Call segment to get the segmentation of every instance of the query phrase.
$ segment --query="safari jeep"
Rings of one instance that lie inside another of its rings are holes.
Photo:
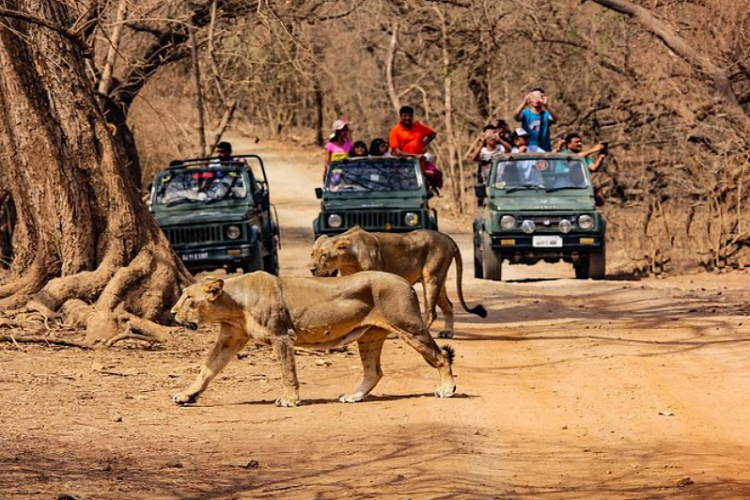
[[[488,179],[488,185],[476,185],[476,193],[483,208],[473,225],[475,277],[501,281],[503,263],[532,265],[540,261],[552,263],[562,261],[572,263],[577,278],[604,279],[606,260],[605,236],[606,222],[596,208],[588,169],[581,157],[565,154],[530,153],[500,156],[493,162]]]
[[[151,193],[150,208],[157,222],[168,238],[175,252],[191,271],[214,269],[223,267],[232,269],[239,268],[246,272],[262,270],[278,275],[278,251],[279,233],[270,202],[269,188],[262,159],[255,155],[233,156],[232,161],[221,161],[217,158],[205,158],[185,160],[156,174]]]
[[[323,188],[316,188],[316,197],[321,200],[321,211],[313,223],[313,229],[316,240],[319,236],[339,234],[357,225],[370,232],[406,232],[418,229],[437,229],[437,212],[428,207],[428,199],[432,194],[428,189],[418,161],[410,158],[375,157],[350,159],[333,162],[329,165]]]

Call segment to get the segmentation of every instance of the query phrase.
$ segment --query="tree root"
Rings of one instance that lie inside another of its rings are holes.
[[[148,244],[132,260],[128,266],[112,266],[120,257],[105,258],[95,271],[87,271],[51,280],[46,286],[33,289],[32,282],[39,283],[38,276],[13,284],[17,293],[1,303],[10,303],[20,307],[21,298],[26,299],[24,307],[6,312],[6,318],[0,318],[0,326],[28,329],[29,321],[39,325],[49,334],[54,326],[65,326],[69,328],[84,329],[86,333],[85,344],[44,337],[23,337],[62,345],[66,342],[75,347],[99,344],[110,346],[127,339],[158,343],[165,341],[176,329],[160,325],[156,321],[167,323],[172,320],[167,308],[176,301],[180,292],[180,286],[191,282],[192,278],[179,263],[175,261],[173,253]],[[28,292],[21,297],[18,293],[24,286]],[[12,341],[13,335],[4,337],[8,341]]]
[[[0,334],[0,342],[12,342],[15,346],[20,348],[19,344],[28,343],[62,346],[65,347],[74,347],[85,350],[92,348],[89,345],[69,340],[48,337],[44,336],[32,335],[15,336],[11,334]]]

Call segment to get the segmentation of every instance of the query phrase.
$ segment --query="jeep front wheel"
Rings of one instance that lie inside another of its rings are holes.
[[[475,242],[473,246],[474,268],[474,277],[479,279],[483,279],[483,268],[481,252]]]
[[[482,258],[483,278],[495,281],[501,281],[502,277],[502,257],[492,249],[490,236],[484,234],[482,241]]]
[[[272,239],[272,245],[267,256],[263,257],[263,270],[267,272],[276,276],[280,275],[279,274],[278,253],[277,240],[275,236]]]
[[[251,255],[247,259],[243,260],[241,266],[244,272],[247,273],[264,270],[262,253],[261,248],[260,242],[257,238],[251,249]]]
[[[605,278],[606,270],[606,250],[603,246],[601,249],[591,251],[586,258],[575,264],[574,265],[576,279],[586,279],[590,278],[596,280],[600,280]]]
[[[606,272],[606,250],[603,245],[602,248],[591,252],[588,259],[588,277],[595,280],[600,280],[605,278]]]

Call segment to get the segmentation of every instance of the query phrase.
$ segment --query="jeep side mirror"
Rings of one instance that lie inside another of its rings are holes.
[[[317,199],[322,199],[323,193],[323,189],[320,187],[316,187],[315,190],[315,194]]]

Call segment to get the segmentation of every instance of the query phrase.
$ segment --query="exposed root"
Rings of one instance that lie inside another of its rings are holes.
[[[10,342],[20,349],[20,343],[29,343],[70,347],[75,347],[81,349],[91,349],[88,345],[69,340],[33,335],[15,336],[11,334],[0,334],[0,342]]]
[[[29,322],[41,326],[39,333],[46,332],[50,337],[23,337],[46,342],[64,345],[65,341],[78,348],[83,344],[51,338],[53,327],[65,327],[86,330],[85,346],[99,344],[111,346],[125,339],[131,339],[148,342],[164,342],[175,329],[157,324],[154,320],[168,322],[172,318],[168,313],[168,307],[177,300],[181,286],[193,280],[171,251],[147,244],[126,267],[119,267],[111,265],[122,257],[105,258],[97,270],[54,279],[41,289],[28,288],[29,284],[38,280],[30,278],[15,286],[18,291],[24,284],[29,292],[25,296],[14,295],[9,298],[15,306],[26,306],[7,313],[5,317],[0,319],[0,327],[28,330]]]
[[[0,311],[20,308],[28,302],[36,292],[42,288],[48,277],[47,273],[42,271],[39,266],[35,264],[23,276],[0,287]]]
[[[120,341],[128,339],[139,340],[150,342],[161,342],[161,339],[158,339],[150,335],[146,335],[135,333],[133,333],[132,328],[128,326],[125,332],[121,334],[111,338],[104,343],[105,346],[109,347]]]
[[[85,271],[68,276],[61,277],[51,280],[34,296],[33,301],[54,311],[58,310],[65,302],[71,299],[78,299],[90,302],[94,302],[108,284],[119,267],[119,258],[105,258],[94,271]]]

